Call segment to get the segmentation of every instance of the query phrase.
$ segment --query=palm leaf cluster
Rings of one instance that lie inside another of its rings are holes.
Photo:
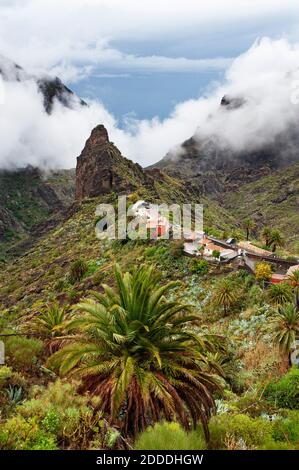
[[[238,294],[236,285],[228,279],[222,279],[216,284],[212,299],[212,301],[215,306],[222,307],[224,312],[225,317],[228,313],[230,308],[231,308],[237,303],[238,299]]]
[[[281,306],[272,318],[269,326],[272,333],[274,343],[278,345],[282,352],[289,354],[294,346],[296,340],[299,336],[299,312],[296,307],[291,303],[282,308]]]
[[[218,378],[208,371],[208,365],[204,352],[212,349],[212,344],[208,339],[195,334],[192,326],[199,318],[192,314],[189,307],[174,301],[167,301],[165,295],[178,284],[172,282],[159,288],[159,278],[151,267],[141,267],[135,272],[122,274],[118,265],[115,270],[116,290],[105,285],[103,294],[94,294],[94,298],[81,303],[76,307],[81,314],[72,322],[71,328],[84,334],[84,339],[67,346],[52,357],[51,364],[59,365],[61,374],[75,374],[82,378],[82,391],[100,396],[102,410],[109,416],[112,423],[118,425],[125,436],[134,436],[148,426],[162,419],[179,421],[186,430],[201,421],[206,437],[208,437],[208,421],[215,408],[213,392],[220,388]]]
[[[64,344],[65,344],[68,338],[66,334],[70,317],[67,312],[65,308],[61,307],[57,302],[53,304],[48,306],[46,310],[36,317],[33,322],[30,322],[30,331],[41,337],[45,342],[46,350],[51,354]]]

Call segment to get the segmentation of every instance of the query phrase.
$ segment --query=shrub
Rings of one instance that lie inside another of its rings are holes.
[[[25,379],[21,374],[17,372],[13,372],[11,368],[6,366],[1,366],[0,369],[0,393],[4,391],[7,395],[7,391],[12,389],[14,390],[18,390],[18,389],[22,390],[22,394],[27,388],[27,383]]]
[[[213,417],[209,424],[210,434],[210,448],[215,450],[232,448],[232,443],[234,443],[234,449],[253,449],[263,445],[268,441],[271,440],[272,426],[271,422],[261,418],[251,418],[244,414],[231,415],[227,414],[224,414]]]
[[[193,259],[190,270],[191,270],[191,272],[199,274],[204,275],[208,274],[209,270],[209,265],[207,261],[205,260],[203,260]]]
[[[265,262],[261,262],[256,264],[255,271],[256,280],[263,283],[270,280],[272,275],[272,269],[271,265]]]
[[[88,271],[88,267],[87,263],[83,260],[82,259],[78,259],[71,264],[70,271],[70,282],[73,283],[79,282],[87,272]]]
[[[38,359],[41,355],[43,350],[43,342],[38,339],[24,337],[22,336],[12,336],[5,339],[7,361],[13,366],[17,369],[29,369],[32,365],[36,363]]]
[[[77,383],[66,383],[58,380],[54,383],[49,385],[46,389],[39,387],[34,387],[32,391],[32,398],[16,409],[21,417],[28,422],[33,418],[44,433],[54,435],[64,448],[86,448],[88,445],[87,438],[95,432],[101,417],[94,409],[98,407],[99,403],[97,398],[91,399],[87,397],[79,395],[76,391]]]
[[[134,449],[137,450],[200,450],[205,449],[206,445],[203,437],[201,434],[200,430],[192,431],[188,433],[179,426],[179,424],[174,422],[170,423],[165,422],[163,423],[158,423],[153,427],[148,428],[146,431],[139,435],[135,443]]]
[[[280,380],[276,381],[271,381],[267,386],[265,390],[265,397],[270,403],[279,408],[299,409],[299,371],[296,367],[292,367]]]
[[[299,441],[299,412],[294,410],[289,410],[285,412],[285,416],[281,416],[274,420],[273,427],[273,438],[277,441],[282,441],[286,440],[291,442],[298,443]]]
[[[258,450],[295,450],[294,446],[288,442],[276,441],[272,439],[267,440],[262,446],[258,447]]]
[[[54,437],[40,429],[34,418],[26,421],[22,416],[18,415],[13,417],[1,426],[0,433],[0,450],[57,450],[57,445]]]
[[[54,290],[57,292],[61,292],[68,287],[68,282],[63,278],[61,278],[56,281],[54,285]]]
[[[218,259],[220,258],[220,254],[221,254],[219,250],[213,250],[212,253],[212,257]]]
[[[11,368],[6,366],[1,366],[0,369],[0,390],[6,386],[10,378],[12,377],[13,373]]]
[[[184,251],[184,240],[177,240],[172,243],[170,251],[171,255],[175,258],[179,258],[183,255]]]

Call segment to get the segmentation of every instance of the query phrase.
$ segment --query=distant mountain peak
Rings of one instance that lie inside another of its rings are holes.
[[[72,108],[77,105],[86,106],[86,103],[78,97],[57,77],[44,76],[38,77],[28,73],[19,65],[0,54],[0,74],[5,82],[23,82],[31,80],[31,81],[35,82],[38,90],[43,95],[43,102],[45,110],[48,114],[51,114],[56,99],[60,103],[65,107]]]

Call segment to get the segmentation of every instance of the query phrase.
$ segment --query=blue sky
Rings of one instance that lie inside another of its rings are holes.
[[[272,38],[298,36],[298,0],[212,0],[208,2],[195,0],[125,0],[2,0],[0,6],[0,52],[19,62],[30,69],[59,75],[81,96],[100,100],[121,122],[124,115],[133,113],[138,119],[149,119],[157,115],[163,119],[170,113],[176,103],[198,97],[214,80],[221,80],[229,61],[247,50],[257,38],[267,36]]]
[[[157,70],[153,72],[133,71],[129,67],[122,72],[115,73],[115,68],[102,68],[95,73],[77,83],[73,83],[73,88],[79,95],[94,99],[100,99],[104,104],[119,120],[122,126],[122,118],[128,113],[139,119],[150,119],[157,115],[162,119],[166,118],[177,103],[201,96],[207,90],[217,82],[222,82],[227,67],[212,70],[208,67],[200,70],[174,70],[170,73],[161,72]],[[247,51],[258,38],[265,37],[277,38],[290,36],[298,24],[298,16],[294,15],[287,11],[283,11],[279,14],[271,12],[270,7],[268,14],[256,18],[252,21],[235,21],[231,24],[226,22],[215,27],[195,30],[189,33],[185,32],[177,37],[168,37],[146,40],[112,41],[111,45],[126,54],[144,56],[159,55],[172,58],[183,57],[188,59],[233,58]]]

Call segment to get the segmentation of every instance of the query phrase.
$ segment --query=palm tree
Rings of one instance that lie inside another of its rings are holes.
[[[271,230],[270,245],[272,248],[272,252],[275,253],[277,247],[282,247],[284,244],[284,240],[281,234],[278,230],[273,230],[272,232]]]
[[[31,322],[29,326],[32,331],[37,333],[41,338],[45,340],[46,348],[50,354],[51,354],[60,347],[65,339],[69,339],[64,335],[66,335],[69,319],[65,308],[60,307],[58,303],[54,303],[54,304],[47,307],[47,310],[37,317]]]
[[[295,269],[297,270],[291,272],[288,276],[288,279],[291,285],[296,288],[297,287],[299,287],[299,269]]]
[[[255,222],[251,219],[247,218],[249,219],[245,219],[243,223],[244,228],[246,231],[246,239],[248,242],[249,238],[250,232],[255,226]]]
[[[267,247],[271,246],[270,245],[271,235],[272,232],[270,228],[268,227],[264,227],[261,234],[262,239]]]
[[[294,271],[288,276],[288,280],[291,286],[293,287],[295,295],[295,305],[299,310],[299,269],[298,269]]]
[[[278,312],[273,316],[270,322],[270,331],[271,331],[274,343],[277,344],[282,352],[288,354],[289,362],[291,366],[291,351],[294,345],[295,340],[299,337],[299,312],[295,306],[290,303],[283,308],[279,308]]]
[[[271,284],[268,291],[268,297],[271,303],[277,306],[287,304],[285,303],[290,303],[292,300],[292,293],[289,285],[285,283],[280,283],[282,284]]]
[[[215,409],[213,392],[220,389],[218,377],[208,371],[205,352],[213,348],[210,339],[195,334],[190,326],[199,319],[190,313],[190,308],[175,301],[167,301],[164,296],[178,284],[173,282],[158,288],[159,276],[155,274],[152,267],[141,267],[132,274],[128,273],[123,274],[117,265],[115,269],[116,289],[104,285],[104,294],[94,294],[95,299],[89,299],[77,305],[77,310],[83,314],[72,322],[71,328],[79,329],[85,333],[85,339],[67,346],[52,356],[50,364],[60,367],[60,374],[73,374],[82,378],[81,391],[98,395],[101,399],[101,409],[110,416],[110,423],[118,425],[124,436],[134,436],[148,426],[162,419],[170,421],[175,419],[187,429],[201,421],[207,440],[208,438],[208,421]]]
[[[233,283],[226,279],[222,279],[222,280],[218,282],[213,296],[212,300],[215,305],[223,307],[225,317],[226,316],[229,308],[230,308],[236,303],[237,299],[236,288]]]

